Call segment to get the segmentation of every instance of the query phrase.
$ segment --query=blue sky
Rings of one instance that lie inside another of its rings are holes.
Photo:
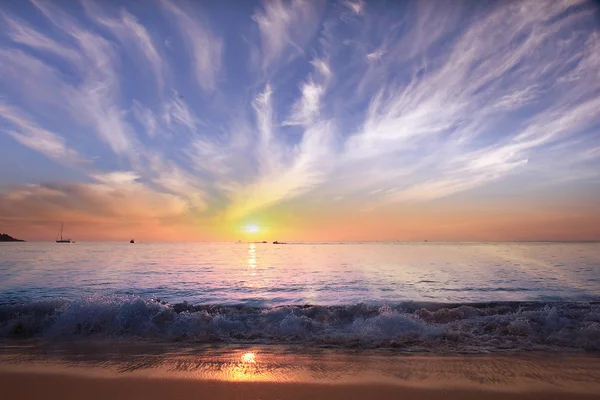
[[[512,208],[511,196],[525,203],[570,194],[561,207],[582,207],[598,197],[600,166],[600,42],[597,5],[581,1],[478,2],[242,1],[207,2],[193,1],[34,1],[3,1],[0,17],[0,185],[6,215],[16,221],[152,221],[153,228],[220,221],[239,225],[276,211],[345,210],[349,215],[439,204],[476,203],[496,193],[509,199],[497,207]]]

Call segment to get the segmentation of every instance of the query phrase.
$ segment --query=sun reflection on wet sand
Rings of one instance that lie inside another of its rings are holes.
[[[244,353],[241,357],[242,364],[243,363],[254,363],[256,362],[255,358],[255,354],[251,352],[247,352],[249,353]]]
[[[239,358],[239,362],[229,364],[225,371],[225,376],[227,380],[244,381],[262,381],[267,379],[266,375],[257,359],[256,353],[252,352],[245,352]]]
[[[550,357],[539,355],[500,355],[442,356],[395,353],[352,352],[322,349],[310,351],[303,346],[292,347],[246,346],[205,347],[182,350],[179,346],[155,348],[128,344],[109,356],[106,347],[77,347],[49,353],[45,350],[38,354],[15,347],[0,356],[0,371],[47,372],[107,378],[121,377],[170,378],[206,381],[300,383],[318,383],[338,385],[379,384],[419,387],[463,387],[498,390],[503,387],[523,388],[529,390],[565,390],[584,393],[598,393],[600,386],[600,358],[587,355],[557,354]]]

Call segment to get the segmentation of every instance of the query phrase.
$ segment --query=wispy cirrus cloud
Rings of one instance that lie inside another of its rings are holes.
[[[309,79],[308,81],[304,82],[301,86],[302,97],[293,105],[293,112],[289,120],[284,123],[288,125],[295,125],[310,124],[314,118],[318,117],[320,110],[320,103],[324,93],[324,87]]]
[[[124,8],[120,10],[118,17],[110,17],[103,11],[101,7],[94,2],[89,0],[84,0],[82,4],[91,18],[101,25],[107,28],[113,35],[117,39],[125,44],[131,51],[140,53],[143,57],[142,62],[137,65],[142,71],[148,62],[152,70],[160,93],[165,85],[165,80],[168,78],[169,70],[168,66],[160,55],[157,47],[148,30],[143,25],[139,23],[138,19]]]
[[[6,31],[11,40],[17,43],[39,50],[54,54],[75,64],[81,63],[80,57],[76,50],[69,46],[61,44],[49,37],[44,35],[35,29],[28,23],[18,18],[12,17],[5,13],[0,14],[6,25]]]
[[[343,4],[345,6],[352,10],[355,14],[362,14],[364,10],[365,5],[364,1],[360,0],[356,1],[344,1]]]
[[[134,141],[132,131],[129,125],[124,119],[124,112],[115,105],[119,103],[119,78],[113,63],[117,56],[110,43],[103,39],[85,32],[79,32],[76,38],[88,60],[87,69],[83,74],[83,82],[77,88],[68,88],[65,96],[70,102],[70,107],[75,118],[79,117],[83,123],[91,126],[106,143],[117,153],[134,157]]]
[[[89,162],[79,154],[76,150],[69,147],[64,137],[40,127],[33,121],[25,116],[23,113],[0,100],[0,118],[4,119],[12,128],[5,127],[4,131],[20,143],[58,162],[73,166],[83,166]]]
[[[304,53],[304,48],[317,32],[319,26],[320,14],[323,7],[323,2],[317,1],[291,0],[292,1],[275,0],[264,2],[262,7],[258,8],[252,17],[259,28],[262,58],[262,68],[265,69],[277,62],[283,57],[291,59]]]
[[[321,104],[325,95],[329,81],[333,78],[333,74],[324,60],[318,59],[311,61],[311,65],[315,68],[315,73],[310,75],[300,86],[301,96],[293,106],[291,115],[288,120],[283,123],[286,125],[309,125],[317,119],[321,111]]]
[[[221,39],[212,33],[209,24],[209,20],[203,17],[202,13],[195,10],[192,11],[191,3],[184,9],[174,2],[167,0],[162,0],[162,4],[166,10],[174,16],[192,61],[192,66],[195,78],[197,83],[201,89],[207,92],[211,92],[215,90],[217,86],[218,77],[221,72],[221,64],[223,49],[223,43]]]
[[[154,137],[156,134],[158,126],[157,118],[153,111],[146,107],[138,101],[134,99],[132,107],[132,111],[134,116],[137,120],[144,128],[144,132],[150,137]]]
[[[411,171],[412,176],[420,183],[411,183],[410,177],[396,184],[392,193],[385,200],[395,202],[407,199],[424,200],[441,197],[483,185],[506,176],[527,164],[528,158],[534,151],[557,140],[571,140],[567,137],[559,138],[559,131],[565,128],[572,133],[590,126],[597,117],[591,109],[596,106],[595,100],[582,102],[580,96],[589,88],[557,85],[554,80],[539,79],[542,71],[548,78],[566,66],[555,58],[550,38],[555,38],[565,26],[575,22],[581,15],[569,15],[553,24],[545,23],[564,12],[568,5],[558,3],[552,6],[531,4],[528,9],[498,8],[462,34],[438,68],[422,70],[406,84],[380,91],[370,104],[363,129],[347,141],[346,153],[351,164],[355,160],[388,157],[405,157],[409,163],[415,150],[423,154],[435,154],[434,158],[422,165],[421,171]],[[520,119],[520,124],[507,131],[497,123],[511,117],[510,113],[527,105],[537,107],[529,117]],[[572,42],[568,50],[582,62],[590,57],[582,48],[592,45],[588,43]],[[542,94],[561,93],[551,105],[544,104]],[[508,21],[516,28],[513,34],[502,33]],[[560,74],[565,77],[574,72],[567,69]],[[482,147],[474,147],[478,141],[488,142]],[[538,84],[544,85],[544,89],[536,89]],[[390,165],[382,163],[384,169]],[[426,150],[433,143],[432,150]]]
[[[176,93],[163,103],[164,110],[163,111],[163,118],[166,124],[170,126],[173,124],[178,124],[187,128],[192,131],[196,129],[197,125],[201,122],[192,110],[188,106],[181,96]]]
[[[135,158],[134,141],[129,125],[124,119],[124,111],[116,106],[120,103],[120,80],[116,65],[119,59],[115,46],[103,37],[84,28],[76,20],[52,3],[34,1],[33,3],[49,21],[68,35],[70,43],[80,57],[77,65],[78,79],[74,80],[59,72],[58,68],[48,66],[43,62],[23,53],[19,56],[30,66],[40,65],[41,73],[32,72],[40,85],[30,89],[34,97],[40,96],[51,96],[55,103],[67,111],[73,121],[81,125],[91,127],[98,135],[116,153]],[[22,76],[19,80],[25,81],[32,76]]]
[[[308,124],[303,131],[302,140],[291,150],[282,139],[274,119],[271,87],[267,86],[254,100],[254,106],[259,132],[257,148],[259,175],[238,190],[233,196],[228,216],[234,219],[239,218],[261,209],[304,193],[323,183],[333,164],[335,138],[332,122],[318,122]]]

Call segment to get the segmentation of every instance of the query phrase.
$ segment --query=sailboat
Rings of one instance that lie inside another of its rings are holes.
[[[60,235],[60,239],[57,238],[56,243],[75,243],[70,239],[63,239],[63,223],[61,223]]]

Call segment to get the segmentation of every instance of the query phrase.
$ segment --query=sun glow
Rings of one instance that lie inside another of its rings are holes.
[[[260,230],[258,226],[254,224],[250,224],[245,227],[246,232],[249,233],[255,233],[259,231]]]

